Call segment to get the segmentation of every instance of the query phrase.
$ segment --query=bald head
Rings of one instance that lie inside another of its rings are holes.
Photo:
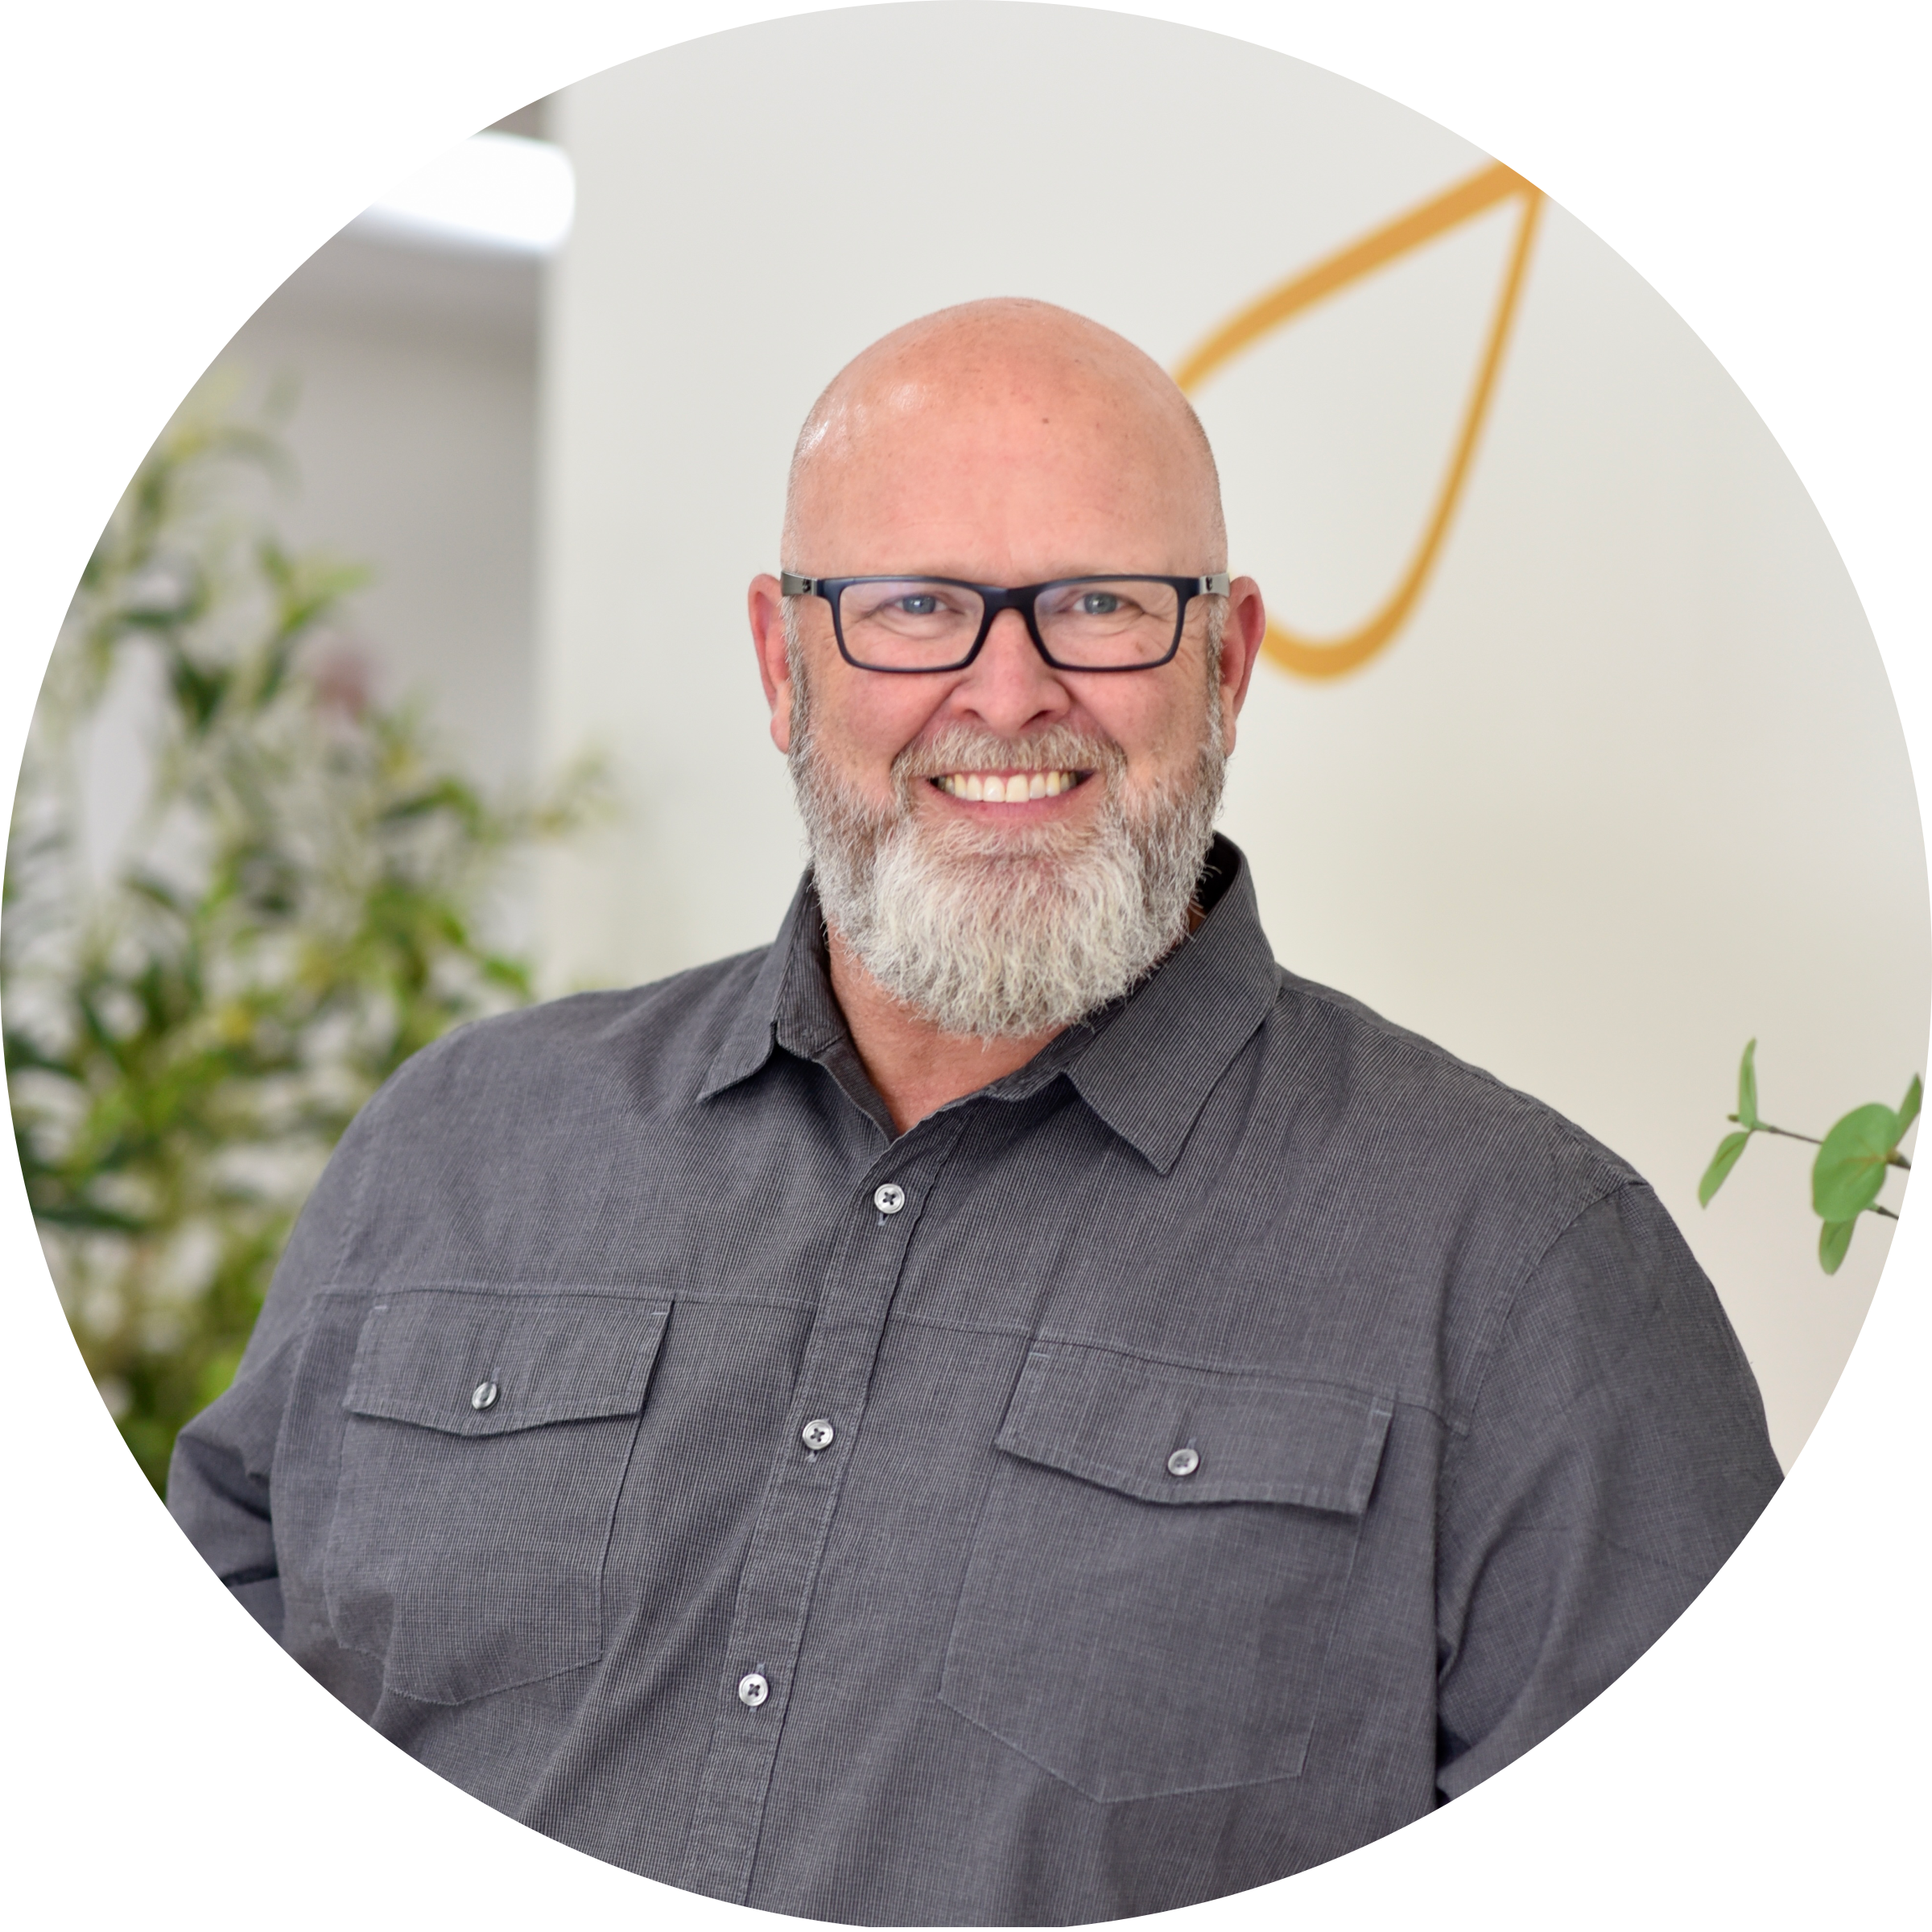
[[[811,575],[917,569],[945,574],[1036,568],[1047,575],[1123,569],[1208,571],[1225,568],[1225,537],[1216,467],[1203,430],[1184,396],[1162,368],[1125,338],[1088,319],[1046,303],[1009,298],[976,301],[924,316],[882,337],[842,369],[815,404],[799,436],[790,474],[783,542],[786,567]],[[1169,556],[1117,554],[1108,545],[1146,544],[1150,528],[1163,531]]]

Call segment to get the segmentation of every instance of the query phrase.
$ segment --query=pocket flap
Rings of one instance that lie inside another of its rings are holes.
[[[464,1436],[497,1435],[544,1424],[637,1414],[641,1410],[669,1310],[664,1303],[589,1294],[410,1290],[377,1302],[364,1320],[344,1407],[361,1416],[402,1422]]]
[[[1032,1348],[996,1443],[1010,1454],[1152,1502],[1171,1505],[1241,1502],[1286,1504],[1358,1517],[1366,1509],[1394,1405],[1392,1397],[1329,1383],[1279,1381],[1150,1362],[1089,1347],[1041,1343]]]

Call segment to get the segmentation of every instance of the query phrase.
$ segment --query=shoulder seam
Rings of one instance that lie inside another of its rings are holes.
[[[1444,1047],[1334,989],[1302,978],[1277,963],[1280,980],[1277,1003],[1302,997],[1363,1027],[1392,1046],[1409,1045],[1432,1058],[1469,1084],[1486,1088],[1519,1111],[1536,1114],[1596,1163],[1614,1171],[1619,1177],[1605,1191],[1641,1179],[1625,1161],[1554,1107]]]
[[[1647,1186],[1640,1178],[1630,1177],[1602,1189],[1578,1206],[1519,1274],[1506,1294],[1499,1298],[1498,1313],[1484,1346],[1484,1357],[1472,1380],[1467,1405],[1450,1405],[1463,1408],[1464,1420],[1450,1426],[1457,1435],[1467,1436],[1486,1389],[1488,1377],[1500,1352],[1502,1336],[1526,1286],[1539,1273],[1554,1249],[1587,1213],[1632,1188]]]

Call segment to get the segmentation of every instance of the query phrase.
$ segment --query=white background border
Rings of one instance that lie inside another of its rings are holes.
[[[1922,775],[1932,753],[1926,532],[1932,529],[1932,382],[1927,376],[1928,10],[1922,5],[1365,0],[1339,5],[1174,0],[1120,9],[1214,28],[1317,62],[1428,114],[1530,175],[1630,261],[1699,332],[1765,418],[1813,494],[1865,601]],[[50,642],[95,533],[169,411],[250,311],[314,248],[382,190],[480,125],[592,71],[691,35],[807,7],[645,0],[148,0],[146,5],[64,3],[14,10],[6,29],[6,302],[0,305],[0,530],[8,592],[0,691],[0,762],[11,772]],[[1311,1874],[1182,1915],[1204,1922],[1435,1926],[1902,1924],[1925,1909],[1918,1845],[1927,1829],[1928,1456],[1922,1408],[1932,1325],[1932,1222],[1912,1199],[1852,1364],[1785,1491],[1716,1583],[1636,1669],[1548,1744],[1442,1814]],[[190,1924],[262,1916],[295,1926],[742,1922],[743,1914],[620,1874],[510,1824],[397,1754],[293,1670],[217,1586],[157,1507],[89,1385],[51,1291],[16,1179],[0,1175],[10,1483],[6,1501],[6,1897],[23,1924]],[[1214,103],[1187,103],[1212,140]]]

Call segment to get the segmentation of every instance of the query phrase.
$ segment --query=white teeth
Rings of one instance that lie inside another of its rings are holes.
[[[938,787],[950,796],[978,802],[1015,803],[1054,797],[1073,788],[1076,775],[1067,770],[1007,774],[974,773],[941,774],[934,780]]]

